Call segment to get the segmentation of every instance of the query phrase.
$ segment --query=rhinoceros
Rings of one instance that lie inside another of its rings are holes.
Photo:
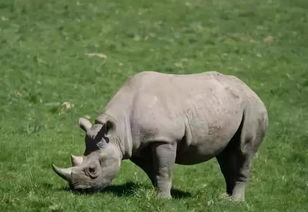
[[[226,182],[226,193],[237,200],[244,200],[246,185],[251,167],[252,159],[263,139],[268,125],[267,111],[262,101],[247,85],[236,77],[215,72],[209,72],[185,75],[167,74],[155,72],[141,72],[128,79],[98,116],[93,124],[85,118],[79,118],[79,125],[85,132],[85,151],[83,156],[72,156],[72,168],[59,168],[53,165],[54,171],[68,182],[72,190],[100,190],[111,184],[113,178],[117,175],[122,160],[129,159],[143,170],[148,176],[157,191],[157,196],[171,199],[172,171],[174,164],[181,164],[188,165],[200,163],[216,157]]]

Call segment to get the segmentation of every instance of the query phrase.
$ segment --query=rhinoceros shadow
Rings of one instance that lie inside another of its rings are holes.
[[[101,191],[102,193],[106,192],[108,193],[112,193],[118,196],[131,196],[135,194],[138,189],[144,188],[147,189],[151,189],[151,186],[142,184],[137,184],[133,182],[127,182],[127,183],[119,185],[112,185]],[[192,196],[189,192],[185,192],[178,189],[172,188],[171,193],[173,198],[179,199],[191,197]]]
[[[137,184],[133,182],[128,182],[123,184],[117,185],[112,185],[105,188],[105,189],[99,192],[104,193],[111,193],[115,194],[115,195],[120,197],[125,196],[130,196],[134,195],[135,192],[142,187],[146,187],[146,186],[141,184]]]
[[[108,187],[101,191],[97,191],[100,193],[111,193],[119,197],[128,196],[133,196],[136,192],[137,190],[142,188],[147,189],[151,189],[151,186],[142,184],[138,184],[133,182],[125,182],[127,183],[116,185],[112,185]],[[188,198],[192,196],[191,193],[179,190],[179,189],[172,188],[171,193],[173,198],[178,199]],[[72,191],[76,194],[81,195],[87,195],[92,193],[96,193],[98,192],[88,191],[82,191],[84,192],[76,191]],[[60,190],[71,191],[73,190],[69,189],[71,188],[65,187]]]

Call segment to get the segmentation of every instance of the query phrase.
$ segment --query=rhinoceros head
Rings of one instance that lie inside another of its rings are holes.
[[[80,117],[79,122],[80,127],[86,132],[85,140],[86,148],[84,156],[71,156],[72,167],[68,168],[59,168],[53,165],[53,169],[57,174],[68,182],[70,186],[73,190],[100,190],[107,186],[111,184],[112,180],[120,169],[121,155],[118,146],[113,142],[109,142],[111,138],[110,136],[110,132],[114,126],[111,122],[101,123],[97,123],[93,125],[86,119]]]

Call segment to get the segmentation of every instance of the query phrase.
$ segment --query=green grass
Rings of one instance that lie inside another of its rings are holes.
[[[0,211],[152,211],[308,211],[308,6],[307,0],[240,0],[236,1],[222,0],[181,0],[151,1],[133,0],[121,1],[91,0],[87,1],[51,0],[0,0]],[[82,154],[84,149],[83,134],[77,125],[78,117],[88,115],[93,120],[127,77],[142,70],[153,70],[170,73],[193,73],[214,70],[238,76],[257,92],[268,108],[270,123],[268,134],[255,159],[245,203],[236,203],[221,195],[226,188],[216,160],[193,166],[176,166],[174,176],[174,194],[177,198],[170,200],[156,199],[154,191],[144,173],[128,161],[124,161],[119,175],[107,191],[89,195],[75,194],[69,191],[65,182],[55,175],[49,165],[53,162],[61,166],[69,166],[69,154]],[[88,52],[106,54],[106,58],[86,56]],[[64,102],[68,102],[72,107],[65,107]]]

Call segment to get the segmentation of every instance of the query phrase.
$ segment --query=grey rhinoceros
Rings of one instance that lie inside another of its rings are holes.
[[[85,139],[86,148],[83,157],[72,156],[72,168],[59,168],[53,165],[54,171],[68,182],[71,188],[75,190],[99,190],[111,184],[112,180],[120,169],[122,159],[129,159],[146,172],[152,183],[157,188],[158,196],[171,198],[170,192],[172,184],[172,169],[175,163],[188,165],[203,162],[215,157],[218,161],[226,182],[226,192],[237,200],[244,200],[245,187],[249,174],[253,157],[263,139],[268,123],[267,111],[264,105],[257,95],[244,83],[236,77],[215,72],[186,75],[178,75],[153,72],[141,72],[128,79],[97,118],[93,125],[86,119],[80,117],[79,124],[86,134]]]

